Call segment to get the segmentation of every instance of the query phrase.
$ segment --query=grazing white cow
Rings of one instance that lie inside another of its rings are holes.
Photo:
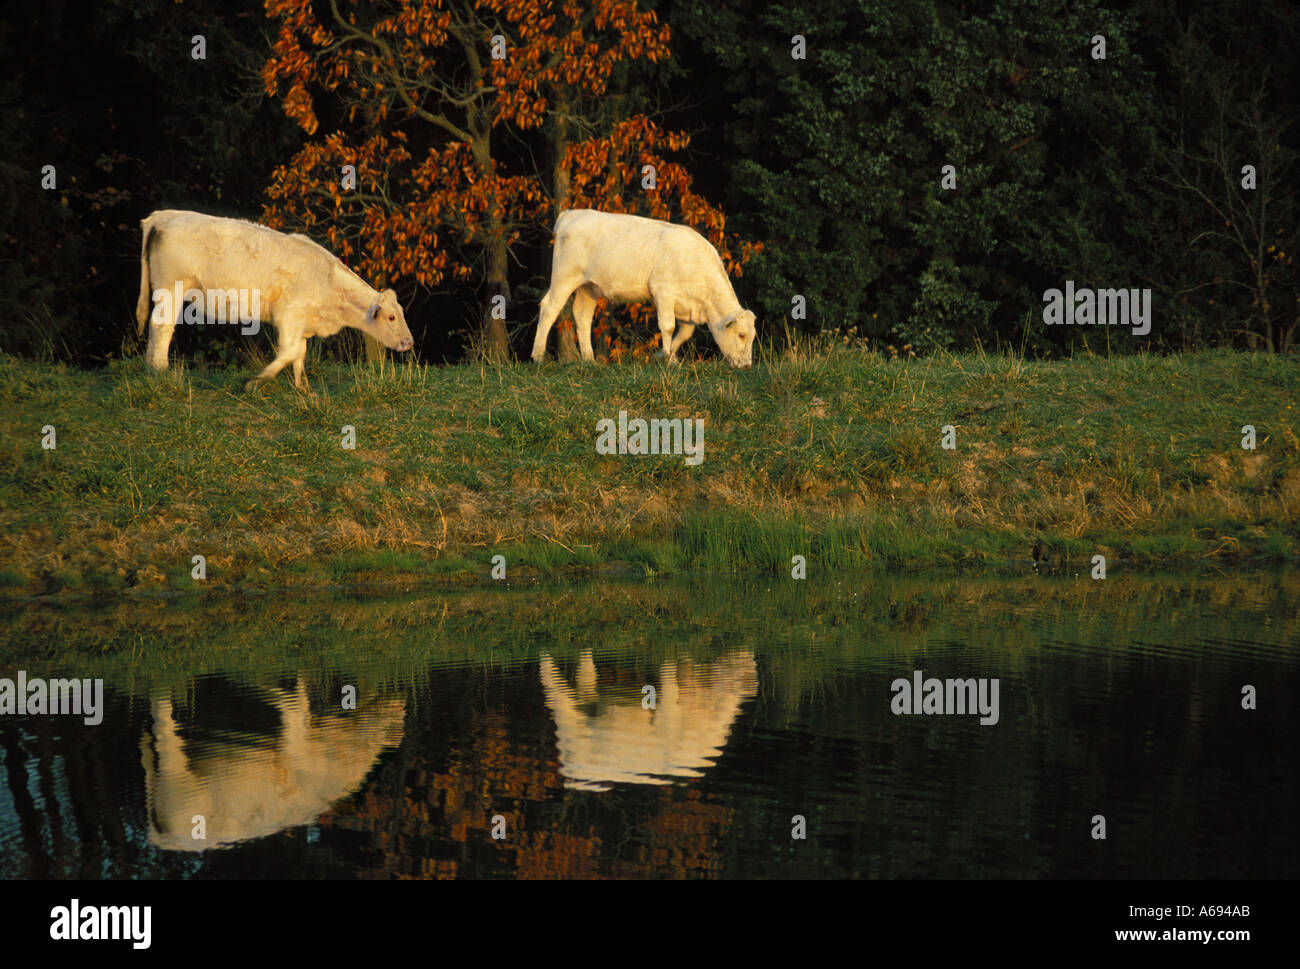
[[[755,314],[741,308],[718,252],[701,234],[686,226],[636,216],[581,209],[565,211],[557,218],[551,284],[541,303],[532,359],[537,362],[544,356],[549,332],[571,294],[580,352],[584,360],[592,361],[591,326],[595,302],[602,297],[617,302],[654,301],[665,359],[671,364],[679,347],[693,334],[696,324],[706,323],[723,355],[735,367],[750,367],[755,333]]]
[[[250,222],[178,210],[158,210],[142,220],[141,281],[137,310],[138,334],[149,324],[147,364],[157,370],[167,369],[167,349],[183,308],[162,293],[199,291],[220,294],[222,306],[232,305],[241,291],[254,293],[259,319],[277,330],[276,358],[244,387],[248,391],[292,364],[294,385],[306,389],[304,362],[307,338],[329,336],[350,325],[397,352],[408,350],[414,343],[394,290],[375,291],[330,252],[303,235],[287,235]],[[155,292],[159,294],[159,307],[151,309]]]
[[[548,654],[541,655],[540,672],[545,702],[554,720],[561,773],[566,787],[600,791],[609,790],[614,783],[667,784],[678,778],[697,778],[720,757],[743,704],[757,695],[758,683],[754,655],[746,650],[728,654],[711,663],[696,665],[688,658],[662,664],[654,709],[644,708],[644,686],[600,686],[592,654],[588,650],[579,657],[575,687],[570,685]]]

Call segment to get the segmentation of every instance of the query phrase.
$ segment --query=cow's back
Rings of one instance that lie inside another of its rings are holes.
[[[191,279],[199,288],[257,288],[268,293],[293,289],[305,294],[328,291],[333,263],[338,261],[333,255],[304,236],[287,235],[256,223],[178,210],[164,210],[153,213],[145,223],[154,236],[150,243],[150,262],[163,277]],[[154,285],[167,285],[170,280],[155,277]]]
[[[568,210],[556,222],[556,258],[568,266],[579,267],[584,277],[608,296],[616,300],[639,300],[649,298],[656,284],[695,282],[725,272],[715,248],[697,232],[689,227],[633,215],[604,213],[593,210]]]

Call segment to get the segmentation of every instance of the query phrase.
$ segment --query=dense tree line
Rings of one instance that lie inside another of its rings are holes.
[[[796,330],[918,351],[1004,345],[1043,355],[1079,346],[1172,350],[1211,345],[1295,349],[1300,290],[1295,264],[1300,7],[1238,0],[1039,3],[859,0],[606,3],[648,18],[587,26],[594,72],[566,75],[545,58],[573,56],[560,41],[591,5],[535,5],[531,22],[508,3],[445,2],[487,44],[498,31],[535,60],[503,75],[484,59],[486,80],[516,87],[475,132],[501,180],[532,178],[496,246],[475,232],[445,233],[390,272],[426,360],[457,359],[480,330],[490,293],[509,293],[508,332],[493,334],[517,356],[526,348],[549,270],[549,227],[559,206],[576,203],[690,220],[733,254],[738,294],[775,341]],[[341,131],[357,150],[401,128],[402,102],[360,85],[341,96],[324,75],[304,78],[322,130],[308,131],[287,79],[297,68],[280,32],[287,3],[252,4],[242,13],[217,0],[56,0],[6,3],[0,16],[0,52],[9,68],[0,84],[0,239],[0,350],[93,363],[133,346],[140,217],[167,206],[297,225],[365,265],[370,246],[411,245],[420,201],[407,182],[387,185],[389,222],[286,202],[285,188],[314,186],[295,160],[342,161],[325,150],[327,134]],[[1043,293],[1070,280],[1078,287],[1152,289],[1152,334],[1138,339],[1118,328],[1044,326]],[[304,5],[319,23],[370,25],[423,4],[320,2]],[[432,56],[419,72],[430,93],[463,98],[474,88],[462,61]],[[179,334],[180,349],[229,356],[239,343],[219,332]],[[675,172],[661,198],[647,200],[638,163],[648,156]],[[439,151],[454,168],[454,134],[443,131],[420,147]],[[485,198],[482,180],[466,176],[465,197]],[[439,257],[460,269],[444,277],[426,270]],[[647,57],[667,27],[667,56]]]

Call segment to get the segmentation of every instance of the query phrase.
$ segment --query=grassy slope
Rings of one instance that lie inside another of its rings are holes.
[[[145,373],[137,359],[91,373],[0,358],[0,589],[17,592],[190,587],[191,555],[207,555],[209,589],[483,574],[492,555],[545,570],[619,562],[650,571],[789,570],[791,555],[806,554],[810,571],[1025,560],[1036,537],[1078,570],[1099,550],[1116,561],[1169,565],[1207,558],[1294,558],[1300,550],[1300,364],[1294,358],[1224,353],[1043,362],[966,355],[889,363],[872,354],[842,350],[790,356],[740,373],[721,366],[400,366],[379,372],[318,363],[311,370],[314,394],[300,396],[283,377],[256,395],[241,394],[242,371]],[[680,457],[597,456],[595,423],[622,410],[643,418],[705,418],[705,461],[692,468]],[[940,427],[957,427],[957,451],[940,449]],[[1240,427],[1257,427],[1258,450],[1242,450]],[[56,427],[58,449],[41,449],[40,430]],[[345,423],[356,428],[356,450],[340,447]]]

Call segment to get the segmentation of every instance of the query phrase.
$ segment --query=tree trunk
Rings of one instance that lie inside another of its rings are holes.
[[[553,218],[557,218],[567,208],[571,189],[570,174],[563,161],[570,143],[569,117],[572,105],[567,93],[561,89],[556,92],[552,114],[553,186],[553,197],[554,201]],[[570,313],[566,308],[555,326],[557,359],[561,362],[571,362],[580,358],[576,338],[576,329]]]
[[[510,294],[508,282],[508,249],[502,229],[496,219],[491,219],[488,246],[488,298],[485,314],[483,339],[485,353],[491,362],[504,363],[510,360],[509,338],[505,320],[493,315],[492,309],[498,295],[504,298],[504,306],[508,309],[510,302]]]
[[[508,329],[505,320],[492,312],[498,296],[503,296],[507,314],[509,309],[508,258],[509,254],[505,230],[497,213],[492,210],[488,220],[487,234],[484,243],[487,265],[487,298],[483,311],[483,324],[481,334],[481,348],[484,355],[491,362],[504,363],[510,360]],[[491,162],[490,127],[484,124],[472,126],[473,138],[470,148],[476,164],[485,179],[490,178],[492,169]]]
[[[570,173],[564,163],[564,159],[570,144],[570,131],[569,116],[572,109],[571,102],[566,92],[561,90],[556,94],[552,115],[553,181],[554,217],[567,208],[571,189]]]
[[[556,354],[558,362],[567,363],[579,360],[579,354],[576,337],[576,327],[569,313],[564,313],[555,327],[556,337]]]

